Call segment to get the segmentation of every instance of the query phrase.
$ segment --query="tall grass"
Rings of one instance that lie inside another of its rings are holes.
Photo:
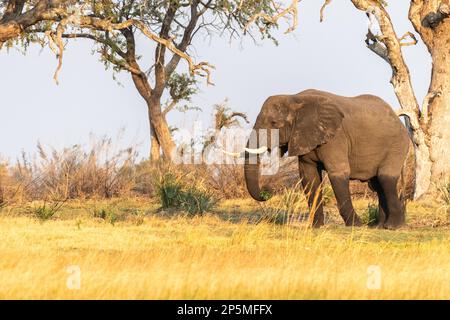
[[[64,199],[87,198],[95,197],[108,198],[119,196],[129,196],[134,186],[135,174],[136,151],[132,147],[121,150],[115,146],[110,138],[103,138],[99,139],[93,139],[90,148],[87,150],[80,145],[76,145],[59,150],[52,148],[46,148],[38,142],[36,155],[30,156],[25,154],[13,164],[4,163],[0,167],[0,194],[4,199],[24,201],[40,200],[53,201]]]
[[[396,232],[363,228],[351,230],[337,227],[315,230],[298,228],[288,225],[232,223],[210,215],[191,219],[180,217],[169,219],[156,216],[148,217],[141,226],[119,223],[113,228],[108,224],[86,220],[79,226],[75,220],[53,220],[43,224],[24,218],[0,217],[0,229],[3,239],[0,243],[0,280],[2,287],[0,298],[19,299],[29,298],[52,299],[284,299],[450,299],[450,293],[448,268],[450,264],[448,229],[402,230]],[[69,266],[79,266],[81,280],[79,290],[73,290],[66,285],[72,274],[67,271]],[[370,287],[370,266],[377,266],[381,272],[379,287]]]

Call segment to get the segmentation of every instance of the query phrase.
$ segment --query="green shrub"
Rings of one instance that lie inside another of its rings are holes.
[[[42,221],[45,221],[51,219],[62,207],[64,203],[64,201],[56,201],[49,205],[49,207],[45,201],[44,204],[34,208],[33,213],[35,217]]]
[[[99,218],[108,222],[113,225],[117,222],[119,217],[115,211],[109,208],[103,207],[105,208],[94,209],[93,213],[93,217],[98,218]]]
[[[182,190],[181,182],[173,175],[175,174],[168,172],[170,173],[164,173],[160,180],[159,184],[157,185],[157,189],[158,195],[160,199],[162,207],[165,209],[179,206],[179,202]]]
[[[370,226],[373,226],[378,224],[379,220],[379,210],[378,205],[373,203],[369,203],[367,208],[363,214],[362,217],[362,222]]]
[[[165,209],[174,208],[183,210],[192,215],[199,214],[209,211],[215,206],[216,200],[211,193],[206,190],[202,185],[201,180],[188,179],[188,175],[184,174],[180,174],[176,175],[176,172],[164,172],[159,178],[158,184],[156,182],[157,193],[159,197],[162,208]]]
[[[180,193],[180,207],[192,215],[199,214],[203,214],[203,213],[211,210],[215,206],[216,202],[212,195],[208,193],[204,190],[201,190],[196,187],[190,187],[189,189]]]

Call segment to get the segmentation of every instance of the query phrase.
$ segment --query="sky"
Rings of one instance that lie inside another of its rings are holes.
[[[203,128],[212,124],[213,106],[228,99],[228,104],[233,110],[247,112],[250,122],[254,121],[264,100],[270,95],[296,93],[306,89],[313,88],[348,96],[370,93],[380,96],[397,109],[399,104],[389,81],[393,72],[388,64],[365,47],[364,39],[367,32],[368,20],[365,14],[357,10],[348,0],[335,0],[325,9],[325,22],[319,23],[319,11],[323,1],[303,0],[299,8],[299,26],[295,31],[286,35],[282,33],[289,27],[282,24],[277,35],[278,46],[267,40],[255,43],[249,39],[229,41],[226,37],[196,38],[191,51],[196,61],[208,61],[216,67],[212,74],[212,80],[216,86],[207,86],[204,80],[200,77],[199,92],[192,101],[193,105],[203,108],[201,112],[192,111],[187,114],[172,110],[168,117],[169,125],[190,129],[194,121],[201,121]],[[56,85],[52,77],[57,64],[55,56],[48,48],[31,47],[25,55],[14,49],[8,52],[4,49],[0,51],[0,105],[1,109],[0,134],[0,158],[13,160],[23,153],[35,153],[38,140],[44,147],[58,149],[76,144],[88,145],[92,138],[105,136],[112,137],[118,147],[134,145],[141,156],[147,156],[149,149],[149,127],[146,105],[137,92],[128,73],[121,73],[118,77],[121,85],[114,81],[111,71],[106,71],[96,55],[92,55],[93,43],[85,40],[68,43],[64,56],[64,63],[59,78],[60,84]],[[410,68],[414,87],[419,101],[423,99],[429,86],[431,61],[423,42],[415,46],[403,48],[404,56]],[[407,18],[409,1],[389,1],[388,10],[392,17],[399,37],[408,31],[415,31]],[[141,61],[143,66],[152,66],[153,46],[145,37],[138,40],[138,50],[143,57]],[[181,63],[178,72],[187,72],[186,63]]]

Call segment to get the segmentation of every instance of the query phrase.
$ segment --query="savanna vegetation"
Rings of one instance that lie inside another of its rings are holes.
[[[148,111],[151,146],[148,159],[141,159],[133,146],[122,150],[111,138],[96,139],[89,148],[79,145],[57,150],[38,144],[36,155],[24,154],[15,161],[0,161],[0,253],[0,298],[54,298],[249,299],[386,299],[391,298],[450,299],[450,208],[449,157],[444,155],[448,145],[449,81],[448,29],[450,25],[448,1],[411,1],[410,20],[429,50],[433,63],[430,90],[421,106],[416,99],[401,49],[418,41],[412,33],[398,38],[387,9],[388,1],[370,0],[351,0],[355,7],[376,20],[382,34],[367,33],[367,47],[388,62],[393,71],[392,81],[416,149],[417,195],[424,195],[421,199],[407,204],[407,226],[397,231],[372,229],[378,217],[375,196],[364,185],[354,184],[355,208],[368,226],[359,228],[345,228],[339,216],[330,185],[323,183],[326,226],[318,231],[310,228],[314,210],[308,209],[306,197],[300,189],[295,161],[284,159],[280,173],[261,182],[272,186],[271,200],[259,204],[248,198],[241,165],[236,163],[224,165],[177,165],[170,162],[176,146],[166,114],[176,108],[191,111],[196,109],[185,105],[195,93],[199,75],[212,84],[213,66],[208,62],[195,62],[188,52],[194,36],[204,34],[233,38],[246,36],[274,40],[272,32],[284,18],[291,23],[288,32],[297,27],[298,2],[254,1],[127,1],[33,1],[11,0],[0,2],[0,48],[27,47],[32,44],[49,46],[57,56],[56,82],[63,63],[65,42],[80,38],[92,40],[103,64],[115,72],[128,72]],[[248,122],[246,115],[218,104],[212,127],[218,131]],[[143,67],[136,49],[138,35],[156,43],[151,68]],[[217,137],[212,135],[197,143],[205,148],[216,142]],[[331,0],[326,0],[321,12],[321,20]],[[186,62],[187,70],[181,70],[182,61]]]
[[[358,299],[449,298],[450,238],[450,186],[443,184],[436,199],[408,203],[407,227],[394,231],[369,228],[345,228],[337,210],[331,188],[324,184],[325,196],[326,227],[318,230],[310,228],[311,217],[305,196],[295,183],[280,188],[268,202],[260,204],[249,199],[246,193],[240,166],[218,166],[223,170],[219,180],[210,167],[195,166],[191,167],[136,161],[133,149],[115,151],[110,140],[101,138],[90,151],[77,146],[60,151],[39,146],[39,155],[33,161],[25,157],[13,165],[3,163],[0,177],[2,202],[0,214],[1,249],[2,257],[0,264],[1,298],[65,298],[216,299],[270,299]],[[377,205],[369,190],[354,185],[355,206],[364,222],[371,226],[377,219]],[[297,173],[291,172],[285,176],[292,177]]]

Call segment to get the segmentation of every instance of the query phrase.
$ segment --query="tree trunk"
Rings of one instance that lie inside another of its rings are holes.
[[[150,158],[151,162],[156,162],[160,160],[160,153],[161,147],[151,122],[150,111],[150,109],[148,113],[149,117],[150,133],[151,141]]]
[[[431,50],[433,65],[431,82],[429,92],[431,98],[428,108],[429,121],[428,122],[427,132],[430,150],[431,174],[431,190],[448,179],[450,175],[450,158],[449,154],[450,150],[450,18],[447,18],[433,30],[433,40]]]
[[[173,159],[176,146],[174,142],[168,125],[165,117],[162,112],[161,108],[160,99],[158,96],[153,96],[148,102],[150,122],[151,127],[154,131],[165,158],[171,160]]]
[[[449,177],[450,165],[450,157],[445,154],[450,148],[450,132],[448,128],[450,121],[450,13],[450,0],[434,1],[411,0],[409,15],[410,20],[426,45],[432,57],[433,63],[432,79],[429,91],[421,108],[418,103],[413,91],[408,68],[403,58],[402,49],[402,38],[398,38],[390,17],[384,7],[379,1],[369,0],[352,0],[353,4],[359,9],[372,14],[377,18],[382,34],[376,41],[381,42],[383,46],[376,43],[378,51],[373,45],[367,43],[369,48],[388,62],[391,66],[393,71],[392,84],[402,109],[400,113],[408,116],[412,139],[415,145],[416,165],[416,181],[415,199],[425,194],[430,195],[443,180]]]
[[[145,101],[147,105],[150,129],[151,149],[150,154],[151,160],[156,160],[160,154],[160,149],[162,150],[163,154],[167,159],[172,160],[176,146],[172,138],[168,124],[163,113],[162,113],[160,100],[162,95],[156,95],[149,85],[147,77],[143,74],[132,74],[133,81],[139,93]],[[134,63],[132,67],[139,69],[138,63]]]

